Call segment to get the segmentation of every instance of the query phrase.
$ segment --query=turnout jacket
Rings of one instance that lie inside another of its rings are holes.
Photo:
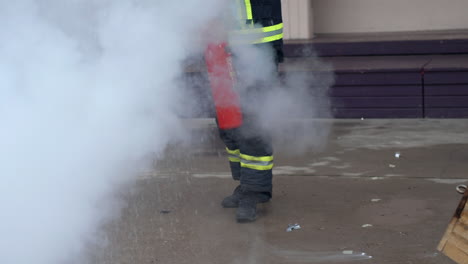
[[[235,11],[236,15],[235,15],[238,25],[237,29],[232,31],[230,35],[230,40],[234,45],[239,44],[272,45],[276,52],[276,58],[277,62],[283,61],[283,26],[281,6],[281,0],[231,0],[235,2],[236,9]]]

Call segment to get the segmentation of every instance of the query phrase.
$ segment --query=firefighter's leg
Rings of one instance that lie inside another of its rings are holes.
[[[228,155],[229,162],[233,179],[239,181],[240,179],[241,168],[240,165],[240,153],[239,146],[237,138],[238,138],[238,129],[233,129],[225,130],[219,129],[220,137],[226,146],[226,150]]]
[[[240,152],[238,143],[239,129],[219,130],[220,136],[222,140],[226,146],[226,150],[228,155],[230,167],[233,179],[239,182],[241,177],[240,156]],[[231,195],[224,198],[221,203],[222,207],[229,208],[233,208],[238,207],[239,200],[240,194],[240,185],[235,188],[235,189]]]
[[[237,213],[236,217],[239,222],[247,222],[256,220],[256,204],[269,201],[272,195],[272,179],[273,157],[273,152],[271,138],[267,133],[258,126],[258,122],[254,119],[245,118],[243,126],[241,128],[239,140],[241,175],[240,182],[241,195],[239,201]]]
[[[271,149],[270,142],[262,147],[262,144],[258,144],[257,142],[249,142],[243,139],[241,131],[245,130],[243,125],[241,128],[228,130],[220,130],[220,136],[225,144],[229,159],[230,166],[233,179],[237,181],[241,181],[242,177],[242,171],[246,169],[241,168],[240,145],[241,141],[245,144],[252,144],[254,149],[267,147],[265,148]],[[239,206],[239,201],[243,192],[242,191],[241,184],[235,188],[233,193],[222,200],[221,205],[226,208],[235,208]],[[268,178],[270,179],[268,184],[270,187],[266,188],[268,190],[261,194],[257,202],[261,203],[266,202],[271,198],[271,169]],[[248,192],[252,191],[249,185],[243,187],[244,192]],[[247,153],[252,153],[247,150]]]
[[[241,128],[239,139],[240,161],[240,172],[241,177],[240,179],[243,190],[252,192],[261,193],[271,197],[272,193],[272,179],[273,157],[273,151],[271,138],[269,134],[258,126],[255,119],[245,118],[244,124]]]

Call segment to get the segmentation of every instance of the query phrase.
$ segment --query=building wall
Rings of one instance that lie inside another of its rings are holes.
[[[468,29],[468,0],[310,0],[312,12],[310,12],[313,18],[313,29],[314,33],[347,33],[370,32],[393,32],[404,31],[437,30]],[[291,2],[299,0],[297,0],[285,0]]]
[[[284,25],[284,39],[309,39],[313,37],[313,14],[311,6],[312,2],[311,0],[281,0],[282,4],[282,8]]]

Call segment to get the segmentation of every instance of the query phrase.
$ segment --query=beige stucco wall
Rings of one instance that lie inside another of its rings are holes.
[[[313,37],[313,16],[311,6],[312,0],[281,0],[282,4],[282,8],[284,25],[284,39],[309,39]]]
[[[313,14],[314,33],[345,33],[368,32],[388,32],[407,31],[430,30],[468,29],[468,0],[310,0],[312,4]]]

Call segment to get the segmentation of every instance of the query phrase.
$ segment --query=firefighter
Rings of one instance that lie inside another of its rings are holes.
[[[230,129],[219,129],[220,136],[226,146],[233,179],[240,182],[233,193],[222,201],[221,205],[226,208],[237,208],[236,216],[237,222],[250,222],[255,220],[257,216],[257,203],[266,203],[272,198],[272,185],[273,153],[271,138],[268,132],[260,126],[262,115],[262,110],[246,104],[260,104],[265,97],[271,82],[259,81],[252,87],[243,87],[246,92],[241,97],[243,120],[241,127]],[[230,31],[229,44],[233,49],[234,66],[236,70],[236,47],[244,45],[254,45],[255,48],[270,49],[273,53],[271,64],[278,65],[283,59],[282,47],[283,29],[281,9],[281,0],[235,0],[237,29]],[[242,81],[242,74],[237,78]],[[271,76],[272,80],[278,76]]]

